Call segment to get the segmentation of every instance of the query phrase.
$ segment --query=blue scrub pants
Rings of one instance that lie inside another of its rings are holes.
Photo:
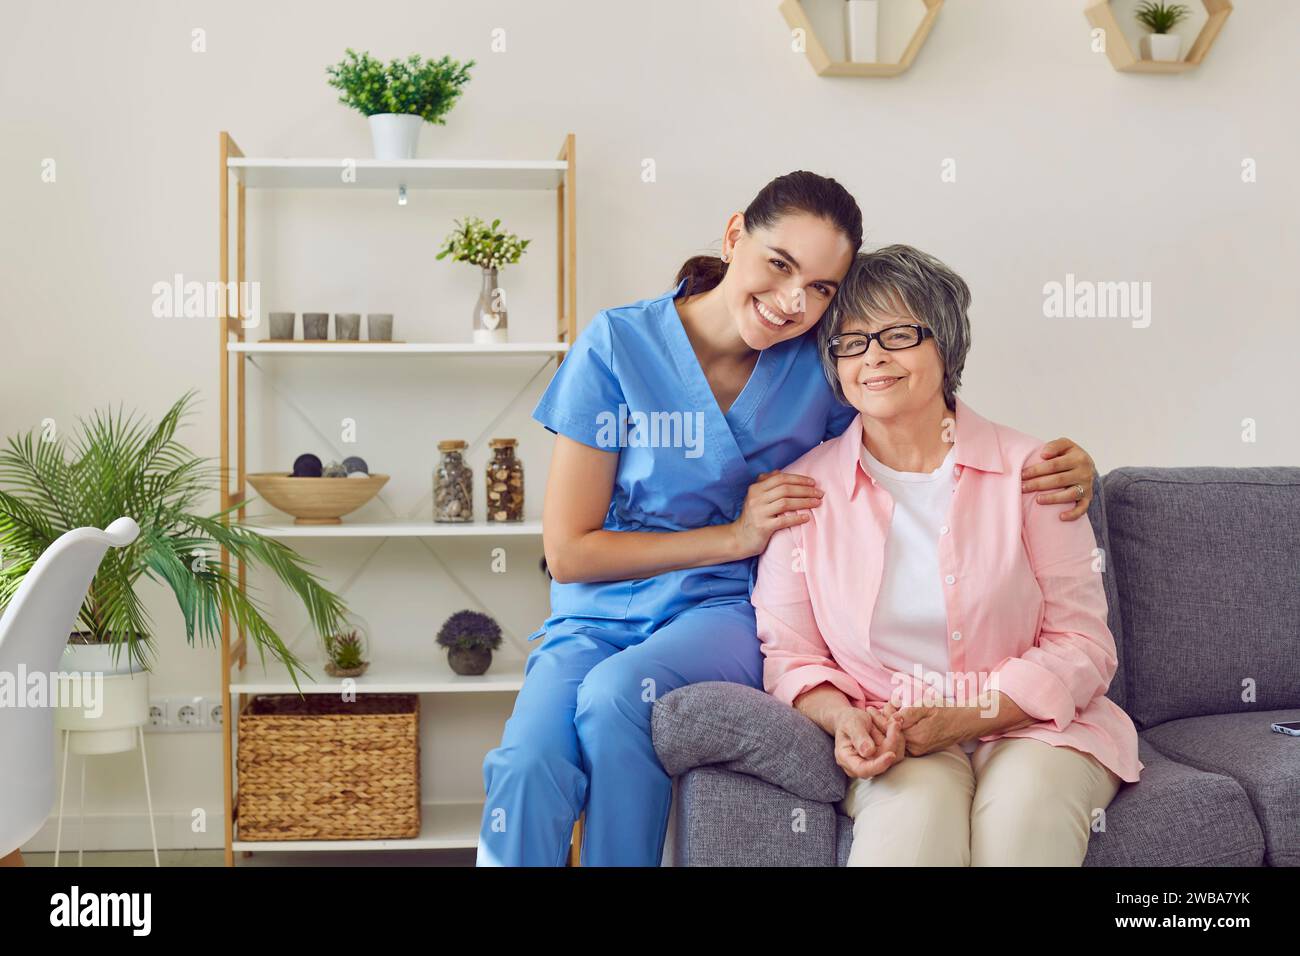
[[[650,717],[654,700],[679,687],[696,682],[720,680],[762,687],[762,659],[753,610],[746,597],[701,603],[682,612],[655,630],[641,629],[631,622],[564,619],[548,628],[546,639],[527,658],[523,685],[499,746],[487,754],[483,766],[486,798],[477,854],[477,865],[562,866],[565,862],[575,820],[585,807],[584,837],[580,858],[584,866],[658,866],[662,856],[671,801],[671,783],[652,747]]]

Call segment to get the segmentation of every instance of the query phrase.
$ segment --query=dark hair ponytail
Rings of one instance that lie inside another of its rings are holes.
[[[863,241],[862,213],[851,194],[834,179],[800,170],[776,178],[764,186],[744,211],[745,229],[768,228],[781,218],[791,213],[804,213],[820,217],[839,229],[849,240],[855,255]],[[728,267],[719,257],[700,255],[689,258],[679,269],[675,283],[687,280],[680,296],[687,297],[705,292],[719,285]]]

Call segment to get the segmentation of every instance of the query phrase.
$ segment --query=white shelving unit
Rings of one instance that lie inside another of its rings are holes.
[[[463,189],[552,190],[563,186],[572,166],[564,159],[549,161],[457,159],[388,161],[342,158],[257,158],[231,157],[226,166],[247,188],[300,188],[395,189],[405,186],[409,189]]]
[[[471,343],[336,342],[303,342],[256,341],[252,342],[230,342],[227,350],[232,353],[257,354],[324,355],[430,355],[499,357],[517,355],[546,355],[567,352],[569,345],[561,342],[543,343],[510,343],[494,345],[478,345]]]
[[[357,693],[459,693],[516,692],[522,687],[523,665],[495,662],[489,672],[480,676],[455,675],[443,657],[432,656],[415,659],[387,658],[377,659],[362,676],[349,679],[348,688],[355,688]],[[291,694],[299,691],[283,670],[269,661],[276,671],[263,670],[259,661],[249,665],[232,678],[230,692],[240,694]],[[299,678],[302,694],[340,694],[344,689],[344,681],[326,675],[321,659],[307,659],[302,662],[316,678],[315,682]]]
[[[457,849],[476,845],[483,807],[478,803],[440,803],[422,802],[421,829],[418,837],[387,840],[336,840],[234,841],[232,850],[245,852],[264,851],[341,851],[411,850]]]
[[[540,521],[503,522],[489,522],[483,519],[457,524],[397,519],[381,521],[345,521],[338,525],[295,525],[292,520],[279,515],[251,516],[244,523],[267,537],[284,538],[321,538],[344,537],[371,538],[404,537],[464,537],[541,536],[542,528]]]
[[[444,523],[402,518],[350,521],[335,525],[297,525],[280,514],[251,516],[246,513],[245,404],[245,365],[264,355],[360,356],[429,355],[466,360],[502,361],[521,356],[549,356],[560,362],[576,337],[576,186],[575,137],[568,133],[557,160],[509,160],[473,159],[386,161],[342,158],[246,158],[227,132],[220,133],[220,277],[225,288],[231,288],[232,191],[234,200],[235,282],[245,283],[245,189],[409,189],[544,190],[556,192],[557,251],[556,340],[486,345],[463,343],[249,341],[224,300],[220,317],[220,473],[235,476],[235,487],[222,486],[222,510],[238,506],[237,519],[266,535],[282,539],[333,538],[432,538],[541,537],[541,521]],[[266,671],[258,659],[249,664],[246,634],[233,634],[230,619],[222,619],[222,696],[228,703],[223,744],[226,866],[234,866],[234,853],[263,851],[394,850],[468,848],[476,847],[482,804],[422,802],[422,828],[418,838],[392,840],[240,841],[237,834],[235,761],[238,715],[251,694],[339,694],[343,683],[325,675],[322,660],[302,660],[314,678],[296,688],[282,668]],[[357,693],[412,693],[416,694],[515,693],[523,686],[523,663],[494,663],[488,674],[476,677],[457,676],[442,657],[405,659],[380,653],[365,674],[348,682]],[[246,587],[246,568],[236,561],[240,586]],[[223,551],[220,560],[228,565],[231,556]]]

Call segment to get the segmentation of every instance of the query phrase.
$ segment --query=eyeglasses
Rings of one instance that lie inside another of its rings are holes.
[[[882,348],[888,350],[899,350],[918,346],[925,338],[933,336],[933,330],[917,324],[893,326],[874,333],[858,332],[845,333],[833,336],[828,342],[828,353],[837,358],[850,357],[862,354],[868,350],[873,339],[877,340]]]

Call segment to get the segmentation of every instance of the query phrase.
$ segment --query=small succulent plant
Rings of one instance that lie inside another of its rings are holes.
[[[500,646],[502,639],[501,628],[493,618],[486,614],[470,610],[462,610],[451,615],[443,624],[436,638],[438,644],[449,649],[459,648],[464,649],[484,648],[494,650]]]
[[[331,662],[338,668],[347,670],[359,667],[365,663],[363,656],[364,650],[361,639],[357,632],[355,630],[327,636],[325,641],[327,654]]]

